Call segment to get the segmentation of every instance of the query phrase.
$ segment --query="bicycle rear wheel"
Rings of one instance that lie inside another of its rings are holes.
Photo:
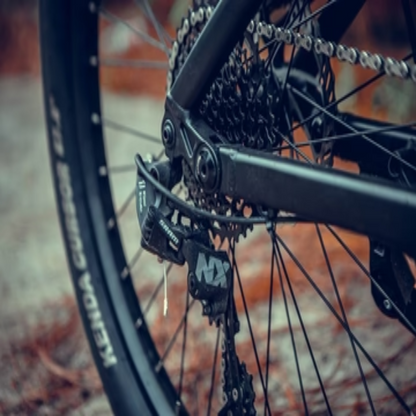
[[[151,131],[143,123],[155,113],[162,119],[162,100],[138,101],[124,96],[128,106],[137,106],[138,120],[118,121],[120,98],[114,98],[106,105],[108,95],[101,87],[112,82],[127,90],[133,85],[155,84],[146,92],[162,97],[165,86],[159,81],[166,78],[171,32],[157,24],[147,1],[138,2],[139,18],[134,23],[119,16],[132,10],[101,6],[97,2],[69,1],[58,3],[45,0],[40,3],[42,61],[46,115],[52,168],[59,212],[72,277],[82,319],[94,359],[113,410],[117,414],[180,414],[217,413],[221,407],[219,330],[209,326],[194,305],[179,269],[168,265],[170,308],[166,320],[161,317],[163,297],[163,267],[152,264],[152,258],[138,248],[140,239],[134,207],[133,158],[138,151],[161,157],[162,145],[157,124]],[[237,239],[231,227],[225,231],[235,278],[237,312],[247,317],[241,326],[237,349],[246,362],[248,373],[254,375],[253,390],[257,411],[275,414],[288,412],[320,414],[349,412],[353,408],[369,411],[410,412],[415,403],[414,393],[408,386],[414,384],[414,376],[400,374],[400,369],[410,367],[415,346],[413,335],[394,322],[380,316],[369,297],[371,290],[365,276],[370,274],[365,266],[369,256],[367,242],[325,225],[298,225],[295,233],[290,226],[253,232],[249,238],[251,253],[237,252]],[[140,41],[131,60],[119,53],[100,51],[99,38],[126,26]],[[335,340],[340,343],[339,353],[350,358],[328,364],[329,351],[324,349]],[[137,67],[137,84],[128,84],[132,71],[115,73],[117,65]],[[141,143],[113,144],[127,134],[143,139]],[[312,285],[312,293],[323,300],[323,308],[318,308],[305,287],[305,282]],[[391,343],[386,356],[380,353],[378,344]],[[345,386],[352,386],[349,398],[342,397]],[[372,330],[381,324],[385,329],[375,336]],[[335,317],[331,324],[327,322],[327,308]],[[144,56],[141,42],[151,43]],[[203,200],[189,191],[196,205]],[[243,279],[242,262],[250,267]],[[238,210],[245,215],[250,208],[243,205]],[[319,331],[323,324],[331,329],[326,332]],[[250,266],[247,257],[259,260]],[[361,279],[359,284],[351,285],[351,279]],[[307,255],[313,249],[319,259]],[[294,156],[288,149],[283,151],[289,158]],[[237,234],[250,233],[249,226]],[[395,384],[388,380],[403,377]],[[360,301],[362,289],[367,295]],[[191,189],[189,182],[181,186]],[[319,280],[322,273],[328,278]],[[284,364],[291,363],[289,371]]]

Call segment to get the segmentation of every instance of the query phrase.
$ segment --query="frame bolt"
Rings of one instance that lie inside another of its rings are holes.
[[[208,191],[213,191],[217,183],[217,166],[216,159],[211,150],[207,147],[203,147],[199,152],[198,156],[196,160],[196,174],[197,178],[202,186]]]
[[[163,125],[162,132],[163,142],[165,146],[169,148],[173,147],[176,138],[175,135],[175,129],[173,124],[170,119],[166,119]]]

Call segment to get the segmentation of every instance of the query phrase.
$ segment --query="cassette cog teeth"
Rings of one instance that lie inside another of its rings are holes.
[[[279,93],[275,83],[270,81],[273,77],[267,77],[264,60],[258,55],[258,46],[254,40],[253,35],[247,31],[244,39],[244,44],[238,44],[230,55],[228,61],[220,71],[221,75],[213,82],[199,109],[200,115],[216,132],[230,142],[245,145],[249,144],[252,148],[264,148],[264,144],[250,132],[254,132],[253,127],[259,119],[274,120],[272,116],[276,108],[272,101],[266,102],[263,91],[268,91],[269,96],[278,97]],[[216,4],[217,0],[194,0],[176,32],[176,40],[178,53],[175,57],[174,66],[171,70],[170,84],[173,84],[187,56],[191,51],[210,16],[209,7]],[[221,195],[209,195],[200,189],[190,167],[183,160],[183,174],[185,186],[188,190],[188,197],[196,207],[216,214],[243,217],[243,208],[251,206],[238,201],[230,200]],[[220,237],[221,242],[234,240],[238,242],[241,236],[245,238],[250,225],[244,224],[225,223],[219,224],[212,221],[210,225],[213,235]],[[269,126],[269,131],[280,131],[277,122],[272,121]],[[257,58],[248,61],[242,57],[247,56],[247,50]],[[198,13],[199,19],[192,18],[193,13]],[[253,91],[254,97],[248,97],[248,91]],[[276,144],[278,140],[277,136],[270,141]],[[262,74],[261,78],[256,80],[255,74]],[[204,13],[201,21],[201,7]],[[238,120],[229,124],[228,120]]]

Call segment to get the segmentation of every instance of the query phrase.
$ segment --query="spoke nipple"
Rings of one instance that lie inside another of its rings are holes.
[[[97,66],[98,62],[98,60],[96,56],[91,56],[89,60],[91,66],[95,66],[93,67]]]
[[[157,373],[161,370],[163,366],[163,362],[161,361],[159,361],[155,368],[155,370]]]
[[[121,278],[123,279],[126,279],[129,275],[129,271],[128,267],[126,267],[122,270],[121,274]]]
[[[143,323],[143,319],[141,318],[139,318],[136,321],[135,326],[138,330],[142,325]]]
[[[99,124],[100,122],[100,118],[98,114],[97,113],[93,113],[91,116],[91,120],[93,124]]]
[[[108,229],[112,229],[115,225],[115,222],[113,218],[110,218],[107,223],[107,227]]]
[[[387,299],[386,298],[383,302],[383,305],[386,310],[391,310],[392,308],[391,302]]]

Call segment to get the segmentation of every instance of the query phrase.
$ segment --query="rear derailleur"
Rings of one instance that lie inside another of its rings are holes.
[[[143,248],[164,260],[180,265],[188,264],[187,284],[190,295],[202,303],[202,314],[208,317],[209,323],[221,328],[223,333],[221,366],[222,372],[223,399],[224,405],[219,414],[228,416],[244,414],[251,415],[255,414],[254,403],[255,396],[252,384],[252,376],[248,374],[244,363],[240,363],[236,353],[234,337],[239,331],[239,323],[233,295],[233,271],[227,253],[221,250],[216,250],[210,239],[207,222],[192,213],[192,209],[181,210],[174,198],[169,198],[156,189],[155,183],[170,191],[179,181],[182,175],[179,167],[175,170],[170,162],[160,162],[143,164],[139,155],[135,159],[139,169],[136,187],[136,208],[142,234],[141,243]],[[151,176],[145,175],[144,168]]]

